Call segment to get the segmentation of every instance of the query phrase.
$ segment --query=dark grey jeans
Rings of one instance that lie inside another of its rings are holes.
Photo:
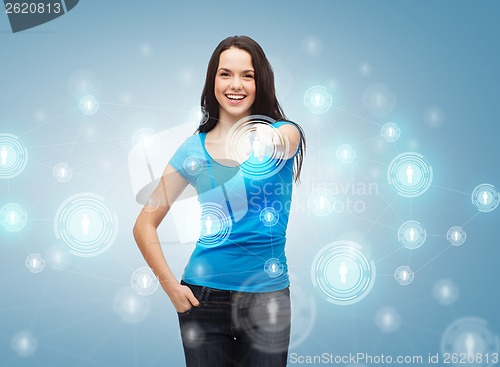
[[[189,286],[201,305],[182,313],[178,313],[181,334],[187,367],[281,367],[287,365],[288,348],[290,336],[290,326],[291,312],[289,287],[278,291],[260,293],[228,291],[187,284],[183,280],[181,284]]]

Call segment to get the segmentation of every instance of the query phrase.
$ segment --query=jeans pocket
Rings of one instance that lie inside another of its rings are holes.
[[[200,305],[201,306],[190,306],[192,307],[187,310],[182,312],[177,312],[178,315],[181,316],[189,315],[193,309],[198,308],[202,306],[202,301],[207,289],[206,287],[202,286],[198,286],[187,283],[182,280],[181,281],[181,285],[184,285],[190,288],[193,293],[194,297],[196,298]]]
[[[176,313],[180,316],[189,315],[189,314],[192,310],[194,307],[193,305],[192,307],[185,311],[181,312],[176,311],[178,312]]]

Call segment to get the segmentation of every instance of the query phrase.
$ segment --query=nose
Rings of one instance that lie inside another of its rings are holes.
[[[240,90],[242,89],[242,85],[239,79],[237,78],[233,78],[231,85],[231,88],[234,90]]]

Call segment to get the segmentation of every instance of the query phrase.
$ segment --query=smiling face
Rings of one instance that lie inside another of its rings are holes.
[[[244,117],[250,115],[252,106],[255,100],[256,89],[255,80],[255,71],[253,67],[251,55],[247,52],[239,48],[231,47],[220,54],[219,62],[215,78],[214,94],[219,104],[219,120],[227,122],[235,122]]]

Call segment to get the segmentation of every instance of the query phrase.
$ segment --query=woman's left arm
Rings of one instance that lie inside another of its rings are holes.
[[[300,144],[301,136],[300,132],[297,126],[292,123],[282,124],[279,128],[278,126],[278,131],[282,138],[286,141],[288,141],[288,148],[285,154],[285,159],[289,159],[295,155]]]

